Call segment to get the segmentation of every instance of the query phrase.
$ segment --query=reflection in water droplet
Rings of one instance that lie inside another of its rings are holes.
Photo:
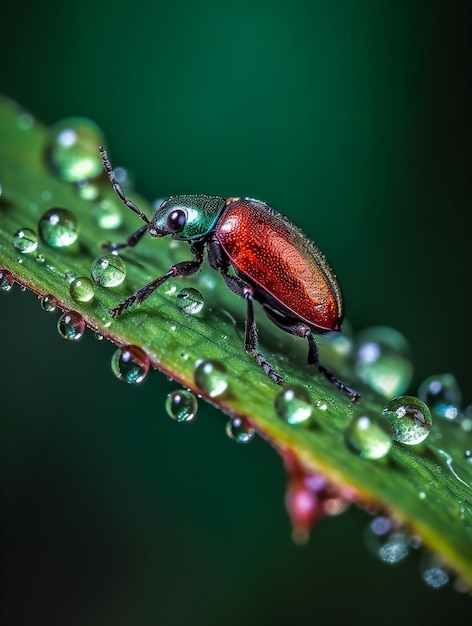
[[[175,390],[167,395],[165,406],[167,412],[169,416],[179,422],[188,422],[193,420],[196,414],[198,406],[198,401],[196,396],[192,392],[185,390]]]
[[[241,419],[242,418],[237,417],[228,421],[226,425],[226,433],[228,437],[234,440],[238,443],[242,443],[244,444],[250,442],[253,438],[255,434],[255,430]]]
[[[278,416],[290,424],[299,424],[308,421],[312,414],[312,403],[310,395],[303,387],[296,385],[285,387],[275,398],[275,410]]]
[[[202,309],[204,305],[204,298],[200,291],[192,287],[188,288],[184,288],[179,291],[176,298],[177,307],[184,313],[192,315],[198,314]]]
[[[13,246],[18,252],[26,254],[35,251],[38,245],[38,239],[36,233],[32,229],[26,228],[22,228],[16,232],[13,238]]]
[[[112,371],[119,380],[130,384],[141,383],[145,378],[149,370],[150,364],[150,360],[146,353],[139,347],[127,345],[120,348],[115,351],[112,357],[111,363]]]
[[[3,270],[0,270],[0,291],[4,291],[5,292],[10,291],[14,283],[14,280],[12,274],[6,270],[1,269]]]
[[[60,121],[50,128],[48,146],[48,155],[55,170],[61,179],[71,182],[75,182],[96,177],[102,172],[102,163],[97,147],[104,144],[104,137],[100,128],[89,119],[81,117],[72,117]]]
[[[65,208],[52,208],[43,214],[39,221],[39,233],[43,241],[50,246],[54,248],[61,248],[70,246],[76,241],[79,233],[79,225],[76,215],[71,211]]]
[[[379,459],[386,456],[392,445],[392,431],[388,421],[381,416],[359,408],[355,412],[344,433],[347,446],[363,458],[370,459]]]
[[[42,309],[47,312],[52,312],[56,309],[56,305],[54,297],[50,295],[39,298],[41,299],[40,300],[40,304]]]
[[[68,312],[64,312],[58,320],[57,327],[60,334],[64,339],[71,340],[77,340],[81,338],[85,329],[85,320],[78,312],[70,311]]]
[[[125,263],[121,257],[112,253],[108,253],[99,257],[92,263],[91,270],[91,275],[94,282],[99,285],[106,287],[114,287],[120,285],[124,280],[126,276],[126,267]]]
[[[79,276],[81,277],[74,278],[70,284],[69,288],[71,297],[76,301],[85,303],[89,302],[93,299],[94,295],[94,285],[92,281],[87,277]]]
[[[353,350],[355,371],[361,379],[375,390],[389,398],[396,396],[406,390],[412,378],[413,368],[410,357],[410,348],[404,336],[393,328],[379,326],[365,329],[355,336]]]
[[[407,445],[415,445],[421,443],[429,434],[432,424],[431,413],[425,403],[418,398],[411,396],[401,396],[391,400],[383,411],[383,415],[388,419],[391,425],[394,440]]]
[[[219,361],[211,359],[197,361],[195,367],[194,376],[194,380],[197,386],[211,397],[216,397],[223,394],[226,390],[228,386],[227,371],[224,365]]]
[[[454,419],[457,417],[459,408],[462,400],[462,394],[456,379],[452,374],[447,373],[429,377],[421,384],[418,390],[418,397],[427,404],[431,411],[434,415],[448,419]]]

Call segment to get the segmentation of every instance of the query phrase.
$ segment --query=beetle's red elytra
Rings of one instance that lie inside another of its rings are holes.
[[[211,267],[220,273],[227,287],[246,301],[245,350],[253,356],[265,373],[277,384],[282,385],[284,380],[257,348],[257,330],[254,316],[253,301],[257,301],[271,321],[287,333],[306,338],[308,342],[308,362],[313,365],[333,384],[349,396],[352,401],[360,401],[360,394],[348,386],[319,361],[314,334],[340,330],[344,313],[342,293],[335,274],[322,253],[306,234],[287,217],[263,202],[249,198],[224,198],[213,195],[185,195],[173,196],[162,202],[151,220],[125,195],[116,179],[105,149],[99,147],[103,164],[115,191],[125,205],[137,214],[145,223],[123,243],[111,243],[106,246],[109,250],[116,250],[135,246],[146,233],[154,237],[170,236],[175,239],[188,242],[193,258],[172,265],[166,273],[140,288],[136,292],[110,311],[112,316],[117,316],[132,305],[141,303],[157,288],[171,277],[192,275],[199,270],[203,262],[205,249]]]

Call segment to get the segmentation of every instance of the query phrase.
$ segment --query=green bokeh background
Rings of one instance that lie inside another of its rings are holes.
[[[53,0],[46,5],[23,2],[2,9],[0,89],[48,124],[70,115],[88,115],[104,129],[113,162],[133,171],[139,191],[151,200],[177,193],[211,193],[259,197],[291,217],[321,246],[340,278],[347,305],[347,317],[355,331],[373,324],[391,325],[404,333],[413,348],[415,371],[412,392],[427,375],[451,371],[461,384],[465,404],[471,403],[469,354],[472,346],[469,306],[471,174],[470,2],[241,1],[236,3],[175,1],[100,3],[84,0],[78,6]],[[367,517],[357,509],[321,523],[305,548],[293,546],[283,502],[285,481],[281,460],[261,439],[240,447],[224,437],[224,417],[203,405],[194,424],[176,425],[164,413],[164,398],[174,385],[155,372],[137,389],[115,381],[108,366],[113,347],[88,335],[75,345],[66,344],[55,331],[56,314],[43,313],[33,295],[15,290],[1,299],[2,447],[3,621],[4,625],[217,625],[373,623],[469,623],[471,600],[449,588],[432,592],[421,583],[416,556],[392,569],[378,562],[367,552],[362,539]]]

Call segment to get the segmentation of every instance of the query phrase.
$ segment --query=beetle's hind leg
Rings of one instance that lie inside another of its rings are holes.
[[[353,389],[348,386],[320,362],[318,356],[318,351],[315,340],[310,329],[305,335],[308,341],[309,346],[308,359],[308,363],[313,365],[333,384],[346,394],[350,396],[351,401],[356,402],[360,401],[361,395]]]
[[[319,361],[317,346],[311,328],[303,322],[297,319],[276,311],[267,304],[263,303],[263,307],[267,315],[275,324],[288,333],[296,336],[305,337],[308,341],[309,348],[308,353],[308,363],[315,366],[327,379],[339,389],[348,395],[353,402],[359,401],[361,397],[360,394],[348,386],[325,366]]]

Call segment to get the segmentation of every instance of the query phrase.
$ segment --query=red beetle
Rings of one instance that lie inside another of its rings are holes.
[[[313,334],[340,330],[343,317],[343,303],[341,291],[335,275],[319,248],[288,218],[261,201],[248,198],[224,198],[212,195],[187,195],[173,196],[162,202],[150,221],[131,200],[127,199],[116,179],[104,147],[99,148],[105,169],[116,192],[125,205],[136,213],[146,223],[122,244],[112,243],[107,245],[108,249],[115,250],[135,246],[146,232],[155,237],[171,236],[175,239],[188,242],[194,258],[171,266],[167,272],[138,290],[109,313],[116,317],[133,304],[142,302],[157,288],[171,277],[192,275],[199,270],[203,262],[205,247],[210,265],[220,273],[229,289],[246,300],[247,306],[245,342],[245,350],[253,356],[267,375],[277,384],[283,384],[283,380],[257,348],[257,333],[253,309],[253,300],[258,301],[271,321],[288,333],[306,338],[309,344],[308,359],[328,380],[350,396],[351,400],[358,401],[361,396],[320,363],[316,344]]]

